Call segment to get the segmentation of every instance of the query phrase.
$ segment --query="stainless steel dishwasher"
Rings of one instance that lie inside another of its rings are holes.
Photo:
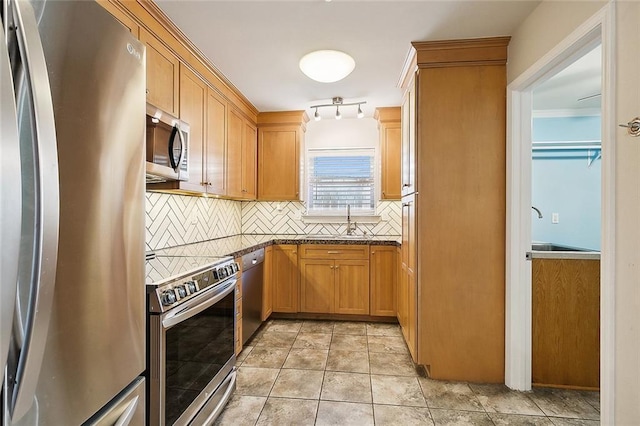
[[[242,339],[243,345],[253,335],[262,322],[261,318],[263,291],[263,275],[264,249],[262,248],[242,256]]]

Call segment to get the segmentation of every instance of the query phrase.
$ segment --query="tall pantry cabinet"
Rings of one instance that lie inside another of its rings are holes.
[[[490,38],[425,42],[414,42],[401,79],[405,95],[402,107],[402,188],[403,228],[400,279],[398,289],[398,317],[414,360],[424,366],[431,378],[480,382],[504,382],[505,223],[506,171],[505,135],[506,117],[506,62],[509,37]]]

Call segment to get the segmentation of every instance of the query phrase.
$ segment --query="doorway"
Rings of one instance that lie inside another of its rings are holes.
[[[613,405],[614,361],[614,303],[615,299],[613,245],[615,208],[614,199],[614,174],[615,148],[613,144],[616,130],[613,113],[614,82],[613,77],[614,59],[614,48],[613,12],[610,4],[585,22],[510,84],[507,89],[507,218],[506,261],[505,384],[510,388],[523,391],[531,389],[532,355],[532,311],[531,263],[527,258],[527,252],[531,251],[532,201],[531,181],[532,165],[532,99],[534,89],[598,45],[602,45],[602,74],[601,113],[602,117],[601,238],[600,298],[601,326],[601,396],[602,418],[604,424],[612,414]]]
[[[531,154],[531,197],[532,335],[532,385],[587,390],[599,390],[600,344],[600,316],[601,182],[601,135],[602,47],[599,42],[595,47],[544,81],[535,84],[532,91]]]

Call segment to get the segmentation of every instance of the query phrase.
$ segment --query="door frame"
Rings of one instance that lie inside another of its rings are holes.
[[[507,88],[507,147],[506,296],[505,334],[505,384],[510,388],[523,391],[531,390],[532,318],[531,262],[525,260],[526,252],[531,250],[531,151],[532,90],[535,86],[544,81],[586,53],[598,43],[602,43],[602,161],[601,248],[600,313],[601,335],[600,339],[601,363],[601,424],[614,424],[613,402],[614,392],[614,363],[615,339],[614,332],[615,282],[614,278],[615,206],[615,97],[615,3],[609,2],[512,82]]]

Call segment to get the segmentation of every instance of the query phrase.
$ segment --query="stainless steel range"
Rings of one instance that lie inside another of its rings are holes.
[[[147,271],[162,271],[167,277],[147,284],[149,320],[148,362],[149,386],[149,425],[208,425],[214,422],[231,396],[236,382],[234,345],[235,339],[236,300],[235,293],[239,267],[230,257],[225,258],[182,256],[159,256],[147,260]]]

